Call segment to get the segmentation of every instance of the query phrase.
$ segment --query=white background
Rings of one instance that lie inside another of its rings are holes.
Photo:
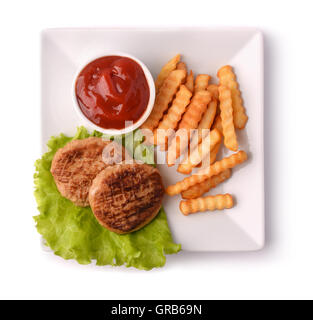
[[[186,299],[313,298],[313,217],[312,174],[313,82],[312,1],[266,1],[221,0],[213,1],[128,1],[77,1],[15,1],[1,1],[0,8],[0,71],[1,167],[0,181],[1,193],[0,244],[0,298],[56,298],[113,299]],[[50,27],[102,26],[114,26],[124,25],[147,26],[181,25],[202,26],[252,26],[261,28],[265,35],[265,144],[267,244],[263,251],[255,253],[233,254],[181,254],[169,256],[165,268],[147,272],[123,268],[81,266],[74,262],[67,262],[42,250],[32,217],[37,214],[33,193],[33,163],[40,155],[40,49],[39,34],[42,29]]]

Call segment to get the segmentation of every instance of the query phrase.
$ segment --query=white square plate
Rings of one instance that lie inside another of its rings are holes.
[[[43,151],[47,141],[51,135],[57,135],[62,132],[70,135],[74,133],[77,126],[82,124],[74,111],[72,99],[72,82],[77,68],[91,57],[117,51],[132,54],[144,62],[155,77],[166,61],[177,53],[181,53],[185,62],[196,73],[208,73],[214,76],[221,66],[229,64],[235,68],[247,113],[249,117],[245,130],[239,132],[240,147],[248,153],[249,159],[246,163],[233,170],[233,177],[210,192],[214,194],[221,193],[230,193],[235,196],[236,206],[230,210],[211,213],[200,213],[184,217],[179,210],[180,197],[166,197],[164,203],[172,233],[175,241],[182,244],[182,249],[190,251],[248,251],[261,249],[264,244],[264,188],[263,133],[263,38],[260,31],[251,28],[103,28],[97,29],[49,29],[42,32],[42,137]],[[158,165],[166,186],[180,180],[184,177],[165,165]]]

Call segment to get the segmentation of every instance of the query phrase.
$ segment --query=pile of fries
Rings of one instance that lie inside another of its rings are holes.
[[[219,69],[217,76],[219,80],[218,84],[211,83],[211,77],[207,74],[198,74],[195,79],[192,70],[188,73],[186,64],[180,61],[179,53],[163,67],[155,82],[157,94],[154,107],[149,117],[141,128],[146,137],[146,141],[160,146],[160,150],[167,151],[166,161],[168,166],[173,166],[178,158],[184,157],[178,166],[177,172],[190,175],[195,167],[200,167],[198,171],[166,189],[167,194],[172,195],[181,194],[184,201],[180,201],[180,210],[185,215],[201,211],[214,210],[220,210],[233,207],[233,198],[229,193],[203,197],[201,196],[230,177],[232,168],[246,160],[248,155],[243,151],[239,151],[239,146],[236,134],[236,129],[243,129],[248,119],[245,110],[235,75],[231,66],[225,66]],[[235,152],[230,156],[217,161],[217,155],[224,141],[225,148]]]

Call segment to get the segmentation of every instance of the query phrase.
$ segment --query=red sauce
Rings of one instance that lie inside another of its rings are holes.
[[[148,83],[144,73],[140,65],[130,58],[118,56],[107,56],[95,60],[88,64],[80,73],[77,78],[75,88],[77,100],[80,108],[85,116],[91,121],[102,128],[111,129],[121,129],[125,128],[125,121],[131,121],[136,122],[141,118],[147,107],[150,95]]]

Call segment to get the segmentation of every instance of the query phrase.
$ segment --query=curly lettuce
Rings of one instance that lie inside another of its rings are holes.
[[[89,207],[83,208],[75,206],[72,202],[62,197],[57,188],[50,172],[51,162],[56,151],[70,141],[95,136],[102,137],[101,133],[94,131],[90,135],[85,127],[78,127],[75,137],[68,137],[63,134],[51,138],[48,143],[49,151],[35,162],[36,171],[34,175],[35,191],[35,196],[40,214],[34,217],[38,232],[43,236],[46,245],[50,247],[55,254],[65,259],[74,259],[81,264],[88,264],[95,260],[97,265],[101,266],[106,265],[134,267],[140,269],[149,270],[153,268],[163,266],[167,260],[165,254],[172,254],[180,251],[180,245],[174,243],[169,229],[165,212],[162,208],[156,218],[150,223],[139,231],[124,235],[119,235],[104,228],[98,223]],[[123,137],[123,143],[127,149],[132,143],[137,150],[137,157],[152,165],[153,159],[153,148],[141,147],[139,137],[135,135],[135,139],[129,136]]]

